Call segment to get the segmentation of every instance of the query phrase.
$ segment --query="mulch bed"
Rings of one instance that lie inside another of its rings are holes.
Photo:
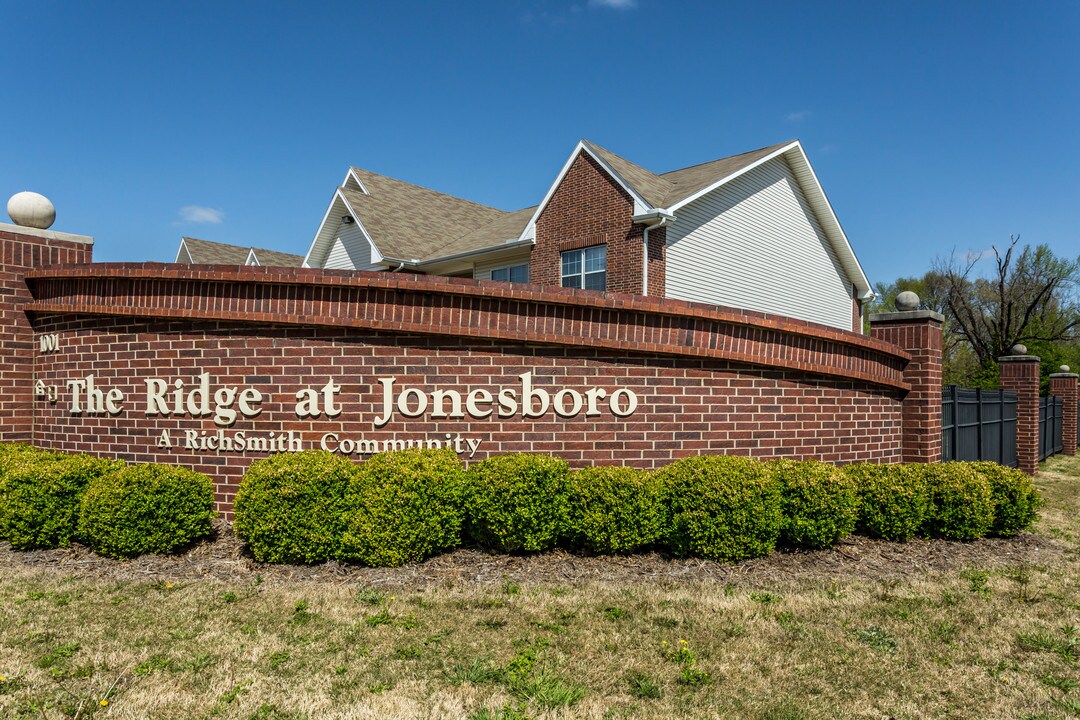
[[[853,535],[834,548],[821,551],[778,551],[765,558],[732,564],[696,559],[677,559],[655,552],[621,556],[586,557],[559,550],[528,556],[509,556],[467,547],[401,568],[368,568],[331,562],[316,566],[267,565],[254,561],[226,523],[218,521],[213,538],[194,545],[176,556],[147,556],[125,561],[100,557],[81,545],[56,550],[14,551],[7,542],[0,542],[0,567],[31,567],[55,569],[58,573],[99,580],[193,580],[209,578],[232,582],[289,582],[302,581],[353,584],[385,588],[418,589],[467,585],[500,585],[508,581],[545,584],[710,582],[773,586],[792,581],[904,580],[921,575],[976,567],[985,569],[1026,565],[1050,565],[1062,558],[1067,546],[1058,540],[1028,533],[1009,539],[984,539],[970,543],[916,539],[902,545]]]

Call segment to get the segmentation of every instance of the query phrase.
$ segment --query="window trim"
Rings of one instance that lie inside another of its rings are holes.
[[[594,276],[602,273],[604,277],[604,288],[600,291],[606,291],[607,287],[607,244],[599,244],[584,247],[564,250],[560,252],[559,260],[560,282],[560,287],[569,287],[564,283],[565,278],[570,277],[580,278],[580,283],[576,289],[585,289],[585,280],[587,276]],[[586,272],[586,253],[591,250],[602,249],[603,253],[603,271]],[[579,257],[580,272],[569,275],[564,275],[564,258],[571,253],[577,254]]]
[[[505,282],[517,282],[528,283],[530,273],[529,262],[522,263],[516,263],[512,265],[493,267],[488,270],[488,278],[494,281]],[[526,279],[523,281],[518,281],[512,280],[512,270],[519,267],[525,267]],[[497,280],[492,276],[495,272],[502,270],[507,270],[508,280]]]

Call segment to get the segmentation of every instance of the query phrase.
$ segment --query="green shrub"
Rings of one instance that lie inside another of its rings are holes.
[[[923,473],[927,488],[928,502],[924,531],[928,536],[967,541],[983,537],[991,529],[994,519],[994,508],[993,497],[989,481],[973,469],[968,462],[948,462],[911,466],[912,470]]]
[[[968,464],[990,483],[994,504],[994,519],[990,534],[1003,537],[1011,537],[1030,527],[1037,517],[1039,498],[1030,476],[1020,470],[1003,466],[992,462],[973,462]]]
[[[650,472],[622,467],[595,467],[572,472],[568,477],[568,514],[565,529],[565,537],[574,547],[583,548],[594,553],[613,553],[628,552],[657,541],[667,525],[666,503],[661,491],[662,485]]]
[[[75,536],[77,527],[80,501],[88,486],[95,478],[123,467],[123,462],[99,459],[85,455],[62,455],[40,452],[21,452],[17,459],[9,457],[5,465],[3,482],[4,534],[15,548],[21,550],[44,548],[67,547]]]
[[[858,529],[873,537],[902,542],[910,539],[922,528],[927,512],[928,496],[923,474],[911,466],[903,465],[854,464],[843,467],[845,474],[856,482],[859,495],[859,514]]]
[[[209,534],[212,529],[214,496],[211,480],[206,476],[188,469],[166,465],[142,464],[132,465],[93,479],[83,496],[80,508],[78,531],[80,539],[99,554],[114,557],[130,557],[150,553],[169,553]]]
[[[12,444],[6,444],[0,443],[0,538],[6,539],[8,535],[10,519],[11,515],[8,506],[5,478],[9,467],[16,466],[29,462],[33,462],[34,458],[28,456],[41,452],[28,445],[18,443]]]
[[[698,456],[679,460],[656,472],[670,500],[672,519],[667,538],[668,547],[678,556],[694,555],[724,561],[734,561],[766,555],[774,549],[781,527],[781,487],[768,471],[765,464],[749,458],[730,456]]]
[[[341,559],[378,567],[392,567],[419,560],[460,544],[463,510],[464,467],[454,450],[414,449],[376,454],[355,469],[345,497],[345,531],[342,538]]]
[[[810,548],[830,548],[854,530],[858,519],[858,496],[856,483],[835,466],[817,461],[803,461],[779,460],[768,463],[769,471],[780,484],[782,492],[782,522],[780,539],[787,544]]]
[[[511,553],[540,551],[554,546],[565,521],[567,512],[566,480],[568,465],[561,459],[544,455],[512,454],[489,458],[472,465],[466,474],[466,513],[468,534],[476,541],[486,546]]]
[[[10,531],[11,515],[9,508],[5,478],[9,468],[21,468],[42,461],[47,458],[52,459],[67,457],[59,453],[49,450],[39,449],[26,444],[18,443],[0,444],[0,538],[7,539]]]
[[[355,465],[347,458],[324,451],[305,451],[297,453],[280,453],[253,463],[243,477],[234,502],[234,526],[237,536],[246,541],[255,559],[261,562],[288,563],[317,563],[340,557],[341,539],[345,530],[344,513],[344,499]]]

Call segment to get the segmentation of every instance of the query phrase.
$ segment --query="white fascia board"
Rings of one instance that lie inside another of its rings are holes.
[[[188,263],[193,264],[193,259],[186,245],[186,240],[182,237],[174,263],[181,263],[181,253],[186,254],[188,259]]]
[[[302,267],[312,267],[310,261],[314,253],[333,210],[340,196],[339,190],[335,190],[334,194],[317,229],[316,233],[302,263]]]
[[[424,260],[414,260],[413,262],[419,267],[421,267],[449,261],[480,257],[488,254],[497,254],[523,247],[527,247],[533,244],[533,240],[516,240],[518,241],[507,242],[494,246],[471,250],[464,251],[441,257]]]
[[[254,248],[251,248],[247,257],[245,261],[245,265],[250,266],[261,266],[256,254]]]
[[[370,194],[359,176],[354,172],[354,168],[350,166],[345,178],[341,185],[347,187],[350,179],[357,185],[359,190],[365,194]]]
[[[605,162],[589,149],[582,139],[577,144],[537,208],[518,240],[535,240],[535,224],[568,172],[570,168],[581,152],[586,152],[622,187],[630,194],[634,201],[633,214],[641,214],[653,208]]]
[[[670,206],[667,210],[673,213],[679,209],[754,169],[787,152],[799,146],[799,142],[795,141],[766,156],[726,176],[697,192]]]
[[[375,263],[380,262],[383,256],[370,234],[366,229],[359,216],[342,193],[341,198],[348,211],[348,213],[353,219],[355,224],[359,228],[367,242],[369,243],[371,249],[370,262]]]
[[[860,292],[860,300],[874,296],[873,289],[858,260],[851,245],[801,144],[796,141],[795,147],[787,159],[796,165],[796,177],[801,166],[810,177],[809,187],[803,187],[803,191],[808,197],[813,208],[823,223],[825,231],[838,255],[851,281]]]
[[[335,193],[326,211],[302,264],[302,267],[315,267],[310,263],[316,256],[324,263],[329,250],[329,246],[341,222],[342,209],[352,216],[355,222],[372,248],[372,263],[379,262],[383,256],[357,215],[339,188]],[[341,208],[335,213],[335,207]]]
[[[654,208],[633,188],[607,163],[601,158],[593,152],[582,142],[580,145],[600,164],[602,168],[624,188],[631,196],[634,200],[634,206],[632,214],[637,215],[646,213]]]

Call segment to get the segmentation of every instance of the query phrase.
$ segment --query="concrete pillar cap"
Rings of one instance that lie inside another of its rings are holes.
[[[1022,354],[1020,355],[1008,355],[997,358],[999,363],[1012,362],[1030,362],[1037,363],[1041,362],[1041,358],[1038,356]]]

